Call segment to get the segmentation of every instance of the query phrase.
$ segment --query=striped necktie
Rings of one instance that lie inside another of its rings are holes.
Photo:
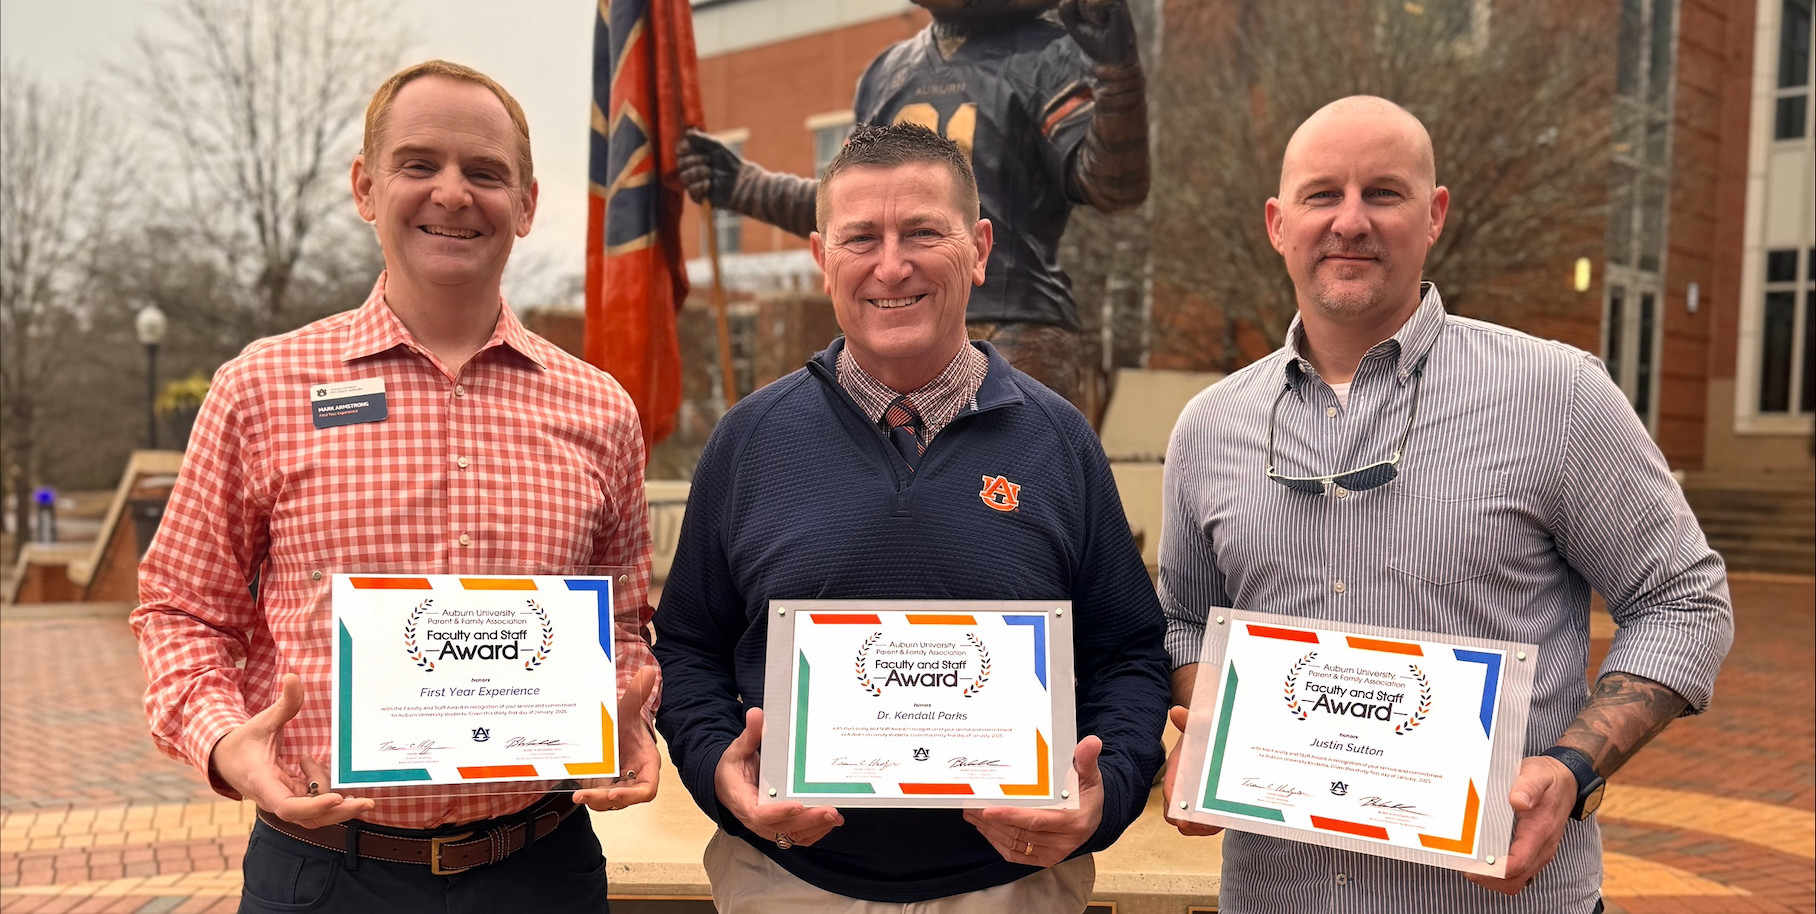
[[[926,447],[921,437],[924,426],[922,418],[911,401],[905,394],[892,401],[883,414],[883,423],[887,428],[892,442],[907,464],[912,473],[917,468]]]

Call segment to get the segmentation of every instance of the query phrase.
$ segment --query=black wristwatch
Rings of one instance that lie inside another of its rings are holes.
[[[1562,746],[1555,746],[1539,754],[1557,760],[1568,768],[1576,780],[1577,788],[1576,802],[1571,812],[1571,818],[1581,821],[1593,815],[1603,800],[1606,782],[1594,769],[1592,761],[1585,753],[1573,748]]]

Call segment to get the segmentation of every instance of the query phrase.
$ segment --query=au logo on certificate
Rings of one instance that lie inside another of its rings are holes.
[[[1076,809],[1078,800],[1071,758],[1075,743],[1070,606],[1064,601],[775,601],[771,602],[764,705],[766,714],[759,796],[762,802],[792,800],[811,805],[917,807],[1015,805]]]
[[[611,576],[555,575],[336,574],[330,583],[334,626],[331,779],[334,788],[535,781],[616,776],[617,770],[613,600]],[[523,785],[540,793],[547,786]]]
[[[1521,762],[1537,647],[1525,644],[1352,625],[1225,609],[1211,609],[1174,791],[1173,816],[1228,828],[1492,876],[1503,876],[1514,817],[1507,795]]]

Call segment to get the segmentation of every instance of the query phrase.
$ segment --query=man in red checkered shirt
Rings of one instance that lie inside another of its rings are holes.
[[[537,197],[525,115],[504,88],[470,68],[432,60],[397,73],[377,91],[367,111],[363,149],[351,167],[352,192],[361,216],[374,225],[387,267],[362,307],[252,345],[217,372],[157,537],[141,566],[140,605],[132,616],[149,682],[146,704],[154,738],[164,752],[199,767],[223,796],[253,799],[260,810],[245,857],[241,910],[388,911],[606,911],[605,861],[582,804],[606,811],[654,797],[659,759],[647,725],[657,673],[646,642],[649,542],[642,479],[644,448],[633,403],[611,378],[527,331],[502,301],[499,282],[515,238],[529,233]],[[523,784],[330,792],[323,764],[330,746],[330,576],[339,571],[388,569],[424,573],[558,573],[578,565],[625,569],[616,598],[622,778],[584,791]],[[382,392],[349,417],[323,422],[311,410],[311,395],[329,384]]]

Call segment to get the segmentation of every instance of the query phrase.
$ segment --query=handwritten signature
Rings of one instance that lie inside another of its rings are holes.
[[[961,756],[949,759],[949,768],[1002,767],[1006,767],[1006,763],[995,759],[984,760],[970,759]]]
[[[900,765],[900,763],[881,759],[855,760],[842,756],[834,758],[827,763],[832,766],[869,768],[879,770],[885,770]]]
[[[1260,789],[1268,792],[1281,794],[1285,796],[1309,796],[1310,794],[1289,784],[1264,782],[1260,779],[1252,777],[1243,777],[1241,783],[1243,787]]]
[[[1405,804],[1387,800],[1377,796],[1360,797],[1359,804],[1364,807],[1393,810],[1412,815],[1423,816],[1428,814],[1416,810],[1416,806],[1412,804]]]
[[[414,751],[421,752],[448,748],[434,742],[431,738],[419,741],[400,745],[388,740],[381,742],[377,748],[381,751]]]
[[[565,741],[558,739],[535,739],[520,737],[513,737],[505,743],[506,748],[517,748],[533,746],[555,746],[568,745]]]

